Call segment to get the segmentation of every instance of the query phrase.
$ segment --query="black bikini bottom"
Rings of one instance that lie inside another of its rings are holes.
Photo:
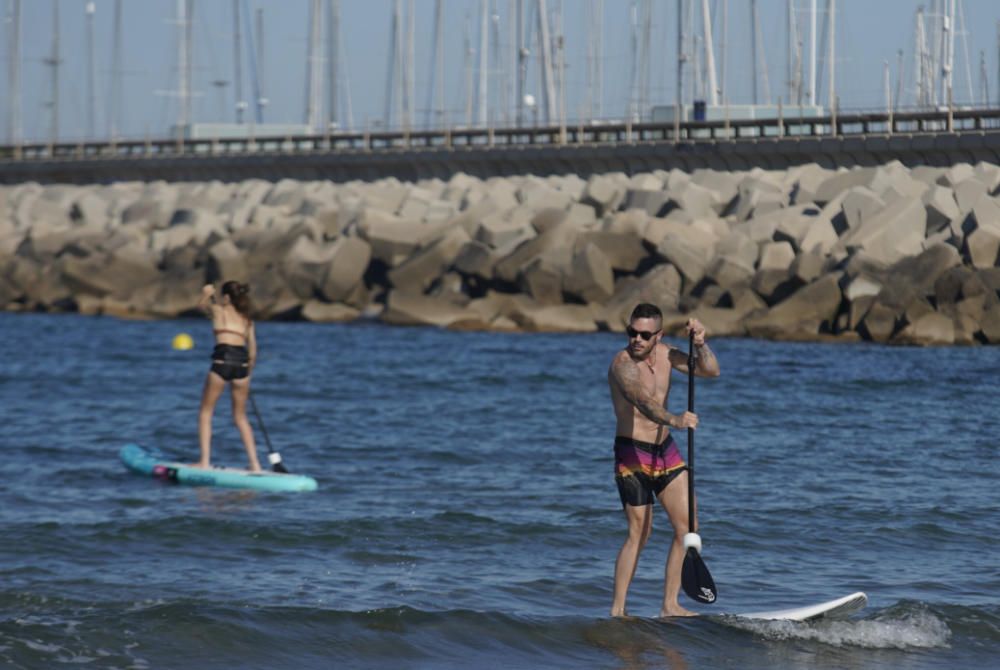
[[[217,373],[224,381],[229,381],[246,378],[249,374],[249,355],[246,347],[242,346],[223,344],[217,344],[214,348],[212,355],[212,363],[211,371]]]

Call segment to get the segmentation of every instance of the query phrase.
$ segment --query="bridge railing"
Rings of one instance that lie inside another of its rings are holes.
[[[525,149],[566,145],[612,145],[643,143],[673,143],[751,141],[766,139],[839,137],[904,134],[979,133],[1000,131],[1000,109],[945,109],[929,111],[870,112],[814,117],[797,116],[797,108],[789,107],[777,118],[651,123],[633,123],[622,121],[570,125],[509,128],[456,128],[433,130],[332,133],[309,135],[199,139],[183,138],[64,143],[30,143],[0,146],[0,161],[25,161],[156,158],[160,157],[363,152],[482,149]]]

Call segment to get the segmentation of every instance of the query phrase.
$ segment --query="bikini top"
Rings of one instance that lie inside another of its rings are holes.
[[[242,332],[227,328],[223,328],[213,329],[213,333],[217,336],[222,333],[228,333],[236,335],[241,337],[245,340],[247,340],[252,322],[249,320],[246,329]]]

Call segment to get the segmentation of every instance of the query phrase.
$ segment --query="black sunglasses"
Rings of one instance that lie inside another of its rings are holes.
[[[654,331],[653,332],[647,331],[640,331],[635,329],[630,326],[626,326],[626,332],[630,339],[635,338],[637,335],[642,337],[643,341],[648,341],[654,336],[660,332],[660,330]]]

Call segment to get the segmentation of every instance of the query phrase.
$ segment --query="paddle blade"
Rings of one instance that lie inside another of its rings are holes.
[[[271,451],[268,455],[269,462],[272,464],[272,471],[279,473],[287,473],[289,472],[282,462],[280,453]]]
[[[693,548],[688,548],[682,567],[682,587],[685,593],[692,599],[705,604],[713,604],[717,598],[717,590],[713,579],[699,552]]]

